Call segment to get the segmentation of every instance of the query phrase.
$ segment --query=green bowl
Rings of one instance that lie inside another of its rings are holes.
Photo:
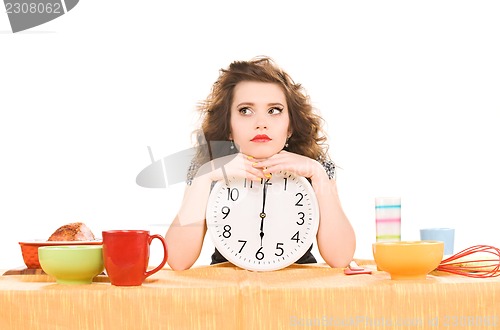
[[[54,277],[57,283],[64,284],[88,284],[92,283],[93,278],[103,272],[104,266],[102,251],[102,245],[70,245],[66,246],[47,246],[38,248],[38,254],[41,267],[45,273]]]

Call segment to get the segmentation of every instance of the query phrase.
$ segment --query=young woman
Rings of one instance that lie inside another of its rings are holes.
[[[320,212],[320,221],[317,237],[318,250],[326,263],[332,267],[346,267],[352,259],[355,251],[355,233],[342,208],[337,191],[333,163],[326,154],[325,136],[322,130],[322,118],[315,113],[301,85],[294,83],[290,76],[276,65],[270,58],[262,57],[247,61],[235,61],[226,69],[222,69],[208,97],[199,107],[202,117],[202,125],[198,133],[200,144],[199,151],[191,166],[182,205],[166,235],[169,250],[168,263],[173,270],[189,269],[199,257],[206,231],[205,217],[206,205],[213,182],[224,179],[224,176],[238,176],[253,180],[268,178],[276,171],[286,170],[309,179],[317,196]],[[309,250],[297,263],[312,263],[317,262]],[[227,261],[216,249],[212,257],[212,264]],[[221,144],[210,144],[211,141],[228,141]],[[217,161],[225,166],[217,166]]]

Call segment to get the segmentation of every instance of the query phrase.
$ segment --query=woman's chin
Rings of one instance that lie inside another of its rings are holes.
[[[252,143],[248,145],[240,145],[240,152],[244,154],[252,157],[258,159],[265,159],[270,157],[278,153],[282,150],[282,145],[277,143],[273,143],[274,141],[270,142],[264,143]]]
[[[279,150],[277,151],[273,151],[265,150],[267,151],[261,150],[254,150],[251,152],[245,153],[247,152],[242,151],[243,154],[250,156],[257,159],[265,159],[269,158],[279,152]]]

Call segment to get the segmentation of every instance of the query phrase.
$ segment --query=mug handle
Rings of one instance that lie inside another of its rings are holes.
[[[164,256],[162,262],[155,268],[151,270],[144,273],[145,277],[143,278],[146,278],[152,275],[162,269],[166,263],[168,258],[167,247],[165,239],[160,235],[159,234],[149,235],[149,245],[151,245],[152,241],[152,240],[156,238],[160,240],[162,244],[164,252]]]

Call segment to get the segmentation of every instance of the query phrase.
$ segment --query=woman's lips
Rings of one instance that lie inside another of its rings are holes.
[[[265,135],[257,135],[253,138],[252,139],[251,141],[254,142],[267,142],[271,140],[268,136],[264,134]]]

